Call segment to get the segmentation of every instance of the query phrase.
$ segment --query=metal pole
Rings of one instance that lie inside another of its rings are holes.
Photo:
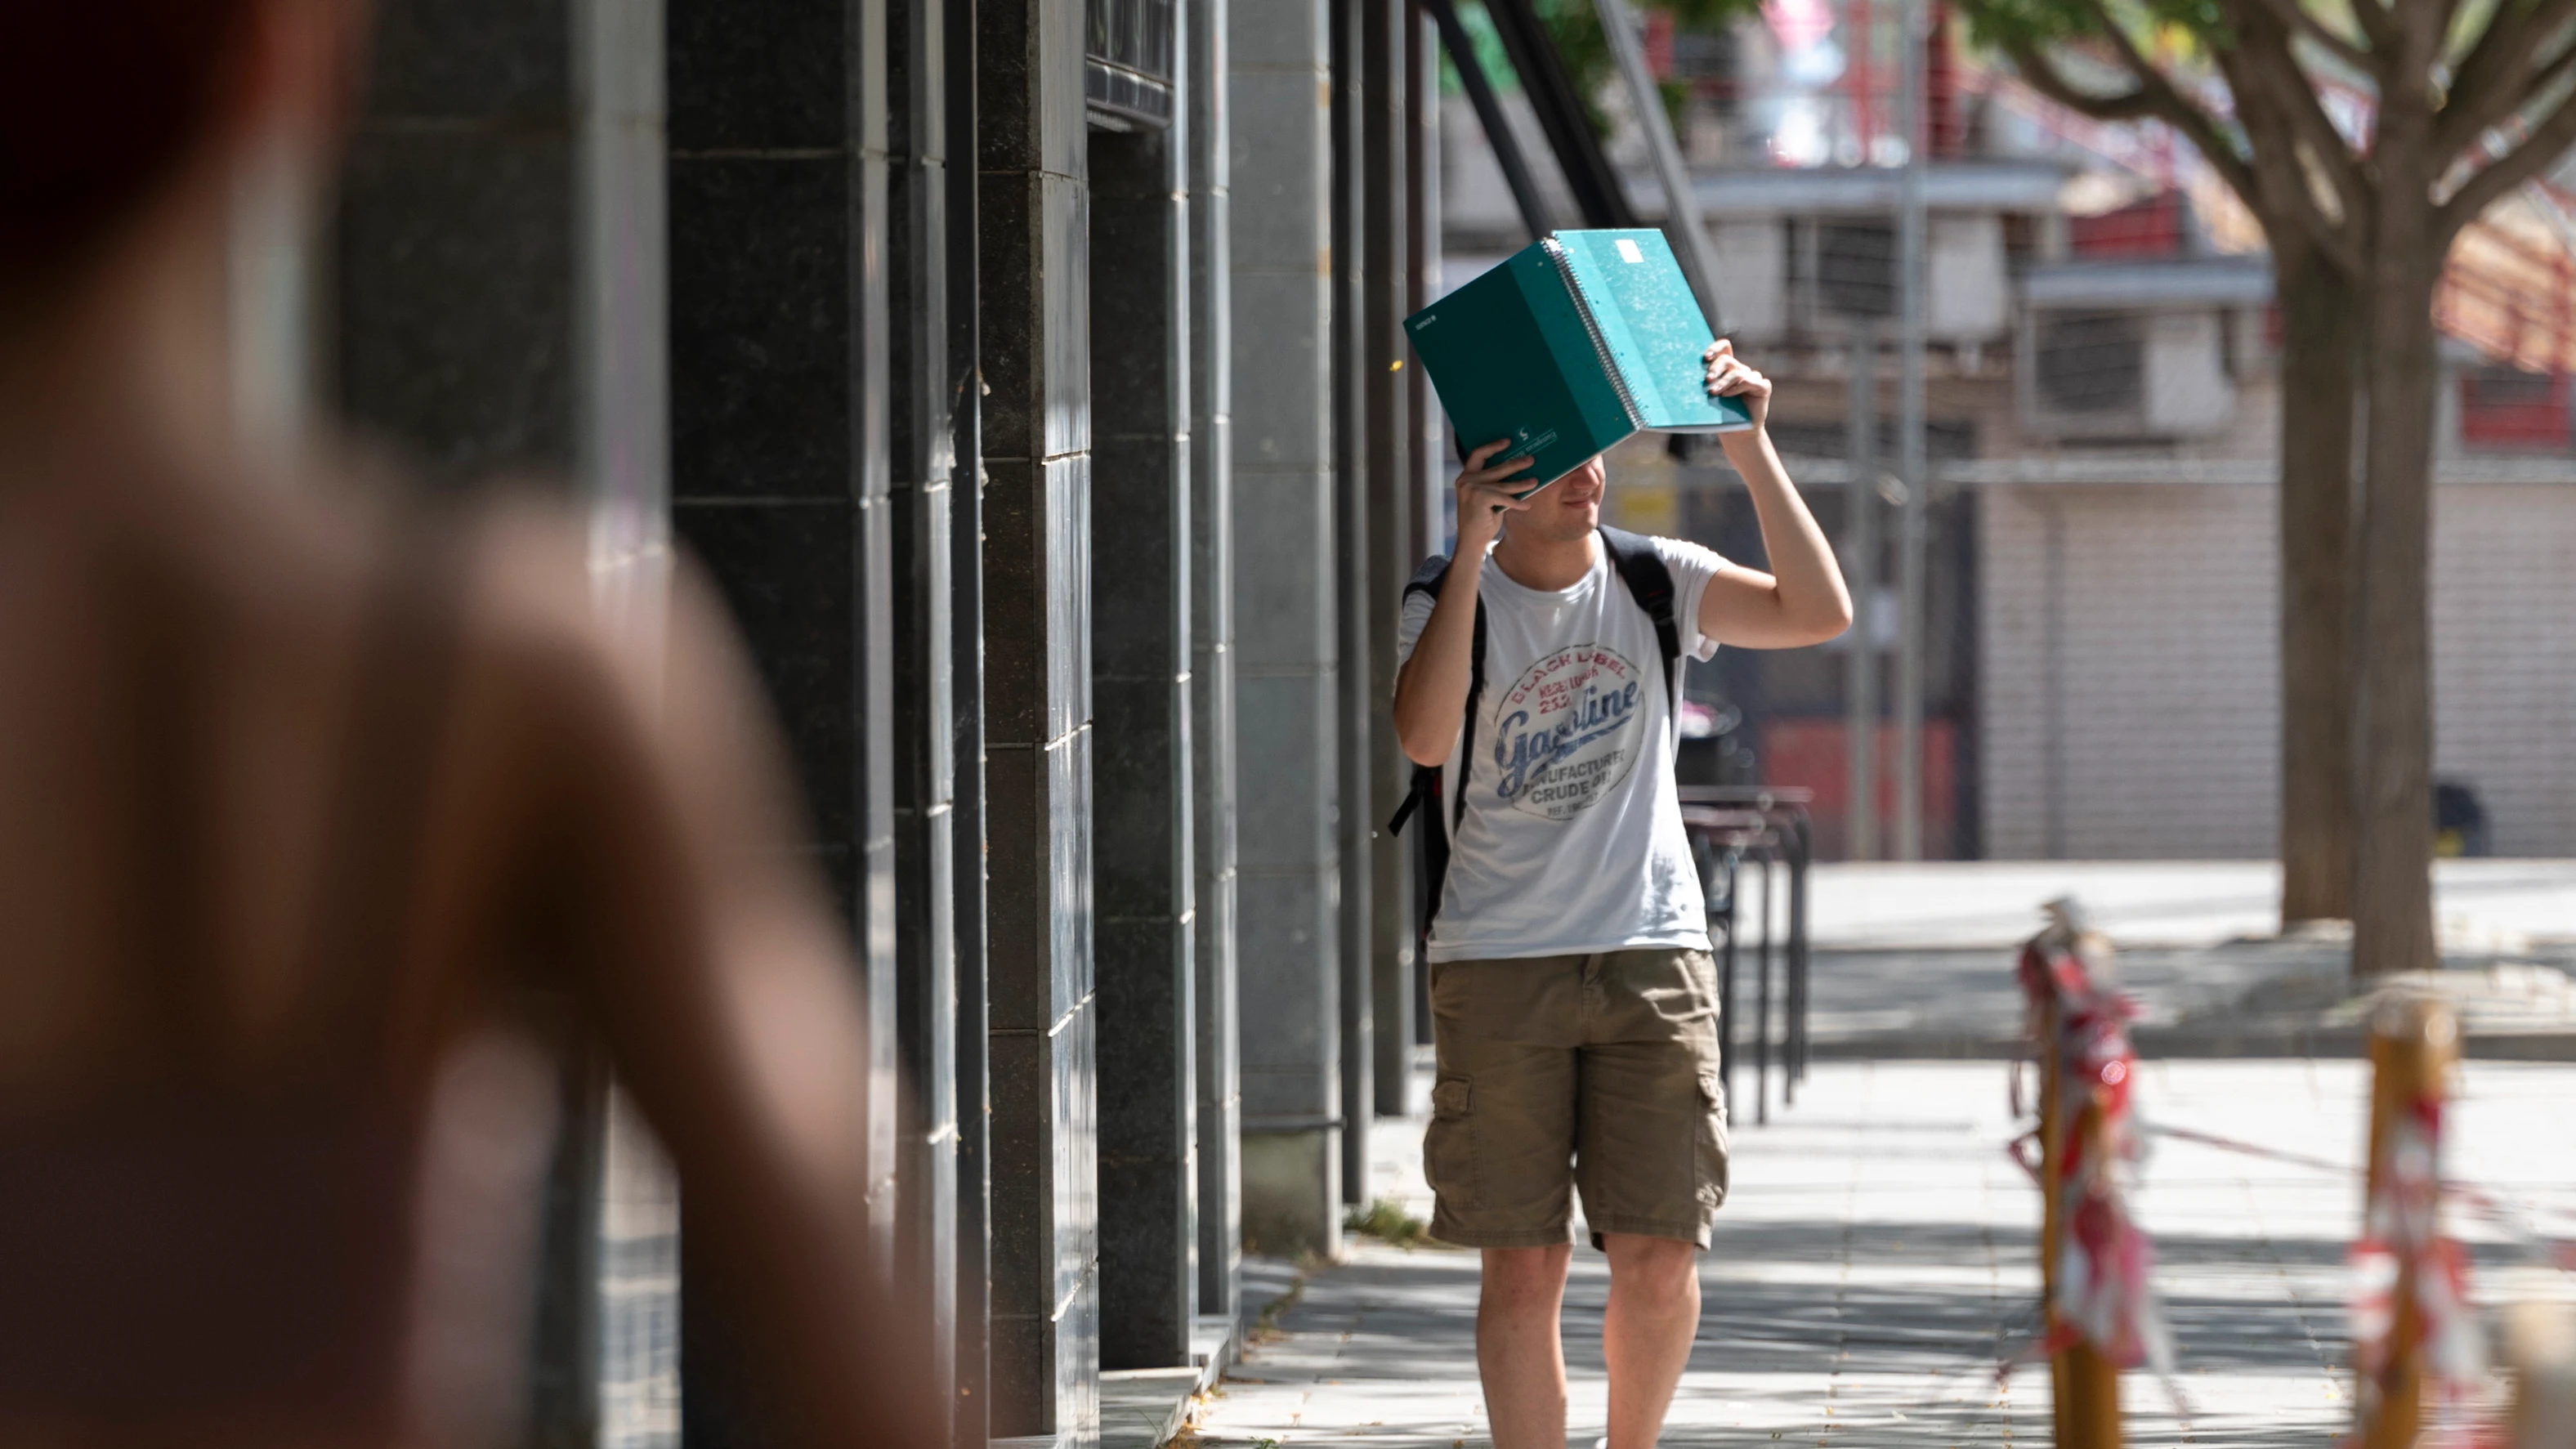
[[[1850,469],[1844,526],[1843,566],[1855,607],[1856,621],[1847,646],[1847,821],[1845,858],[1868,861],[1878,856],[1876,731],[1879,717],[1879,677],[1874,600],[1879,569],[1876,364],[1880,330],[1875,318],[1857,317],[1851,322],[1848,456]]]
[[[1637,18],[1626,0],[1595,0],[1601,23],[1634,110],[1667,203],[1664,231],[1676,244],[1677,258],[1714,331],[1723,336],[1729,328],[1717,283],[1718,264],[1670,122],[1648,68],[1635,28]]]
[[[1770,980],[1777,932],[1774,899],[1775,868],[1779,861],[1777,836],[1766,827],[1766,832],[1773,837],[1762,846],[1760,922],[1762,931],[1761,974],[1766,983]],[[1783,1105],[1794,1104],[1795,1084],[1793,1061],[1794,1044],[1795,986],[1787,953],[1781,952],[1782,1004],[1778,1057],[1783,1079]],[[1762,1121],[1767,1122],[1767,1087]],[[1766,1062],[1771,1054],[1767,1045],[1764,1050]]]
[[[1809,1047],[1808,1010],[1811,1003],[1810,962],[1808,927],[1808,881],[1812,858],[1812,835],[1808,814],[1800,807],[1790,817],[1791,865],[1788,908],[1790,965],[1797,982],[1796,1048],[1792,1080],[1803,1081],[1807,1071]]]
[[[1757,856],[1755,861],[1760,866],[1762,899],[1753,914],[1763,927],[1763,935],[1756,957],[1757,998],[1753,1028],[1754,1036],[1756,1111],[1756,1125],[1768,1125],[1768,1076],[1772,1063],[1771,1039],[1772,945],[1769,932],[1770,869],[1768,860]]]
[[[1906,147],[1898,225],[1898,294],[1900,318],[1899,473],[1904,485],[1898,559],[1900,635],[1895,707],[1898,729],[1893,858],[1919,861],[1923,853],[1922,745],[1928,622],[1926,618],[1926,515],[1930,493],[1925,444],[1926,254],[1925,170],[1928,129],[1924,112],[1926,28],[1926,0],[1904,0],[1902,12],[1904,64],[1900,104]]]
[[[1733,1103],[1732,1074],[1736,1051],[1736,975],[1740,914],[1737,897],[1738,869],[1731,847],[1721,858],[1726,890],[1720,965],[1720,1090],[1722,1098]]]

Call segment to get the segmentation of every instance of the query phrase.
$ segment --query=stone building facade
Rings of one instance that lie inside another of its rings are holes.
[[[344,417],[449,479],[512,471],[562,477],[591,515],[601,604],[647,637],[676,557],[709,572],[743,632],[790,741],[821,866],[845,911],[871,1017],[871,1240],[892,1277],[930,1309],[957,1444],[1094,1445],[1103,1375],[1221,1361],[1237,1337],[1244,1246],[1334,1252],[1373,1111],[1400,1098],[1414,1032],[1404,877],[1377,831],[1396,772],[1370,728],[1391,664],[1394,595],[1425,534],[1421,382],[1387,366],[1424,271],[1434,73],[1422,20],[1395,0],[387,0],[345,181],[306,280],[315,388]],[[694,1270],[682,1195],[582,1044],[565,1044],[568,1122],[552,1179],[529,1437],[543,1444],[754,1446],[769,1442],[759,1372]]]

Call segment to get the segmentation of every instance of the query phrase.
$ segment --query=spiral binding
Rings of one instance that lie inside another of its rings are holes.
[[[1643,429],[1644,416],[1612,355],[1594,314],[1594,301],[1575,274],[1563,245],[1553,236],[1541,239],[1541,246],[1564,283],[1594,347],[1604,374],[1610,382],[1632,427]]]

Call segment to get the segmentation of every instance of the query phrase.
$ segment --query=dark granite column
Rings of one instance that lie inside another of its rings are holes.
[[[1240,1088],[1236,1064],[1236,796],[1232,506],[1231,335],[1227,0],[1187,0],[1183,38],[1189,159],[1191,410],[1191,657],[1194,803],[1198,1205],[1198,1309],[1203,1318],[1237,1319],[1240,1260]]]
[[[949,356],[949,207],[945,0],[888,0],[888,359],[892,606],[893,820],[895,832],[895,954],[899,1044],[907,1088],[898,1165],[896,1279],[905,1301],[926,1307],[932,1372],[941,1396],[956,1403],[958,1178],[955,789],[956,761],[953,632],[954,406],[963,387]]]
[[[1416,14],[1408,27],[1404,165],[1407,189],[1406,290],[1416,309],[1437,296],[1441,284],[1440,83],[1443,61],[1435,23],[1427,14]],[[1407,428],[1405,443],[1408,531],[1407,570],[1429,554],[1448,551],[1443,500],[1446,420],[1423,367],[1404,368]],[[1412,977],[1412,1043],[1430,1046],[1432,1021],[1428,998],[1427,964],[1416,961]],[[1409,902],[1404,921],[1408,941],[1412,941],[1415,903]],[[1399,843],[1409,855],[1411,841]]]
[[[1335,539],[1333,571],[1341,665],[1335,706],[1339,745],[1336,797],[1340,868],[1339,969],[1341,1099],[1346,1120],[1342,1140],[1341,1199],[1348,1206],[1366,1202],[1370,1187],[1368,1136],[1374,1113],[1373,980],[1373,841],[1382,823],[1373,798],[1373,721],[1380,707],[1372,689],[1373,618],[1370,495],[1374,482],[1370,410],[1380,391],[1366,369],[1375,351],[1368,334],[1366,297],[1373,259],[1365,242],[1372,217],[1390,202],[1367,188],[1366,115],[1374,96],[1364,59],[1367,19],[1364,0],[1329,0],[1332,70],[1332,372]]]
[[[335,307],[337,400],[352,423],[392,437],[418,459],[463,476],[521,467],[569,478],[574,464],[576,202],[569,1],[386,0],[378,6],[364,112],[352,135],[339,203]]]
[[[952,407],[951,631],[954,787],[953,863],[957,1150],[956,1175],[955,1405],[950,1449],[986,1449],[991,1413],[989,1358],[990,1143],[988,1050],[984,736],[982,383],[975,363],[980,343],[978,255],[981,176],[975,163],[977,127],[977,0],[945,0],[944,104],[951,165],[946,168],[948,265],[945,282]]]
[[[1092,939],[1089,493],[1091,457],[1083,7],[1074,0],[981,0],[978,21],[980,368],[984,383],[985,699],[991,1170],[991,1433],[1086,1445],[1097,1440],[1097,1254]]]
[[[1407,262],[1412,216],[1408,172],[1409,34],[1418,24],[1412,0],[1360,0],[1363,189],[1371,201],[1362,225],[1362,352],[1356,363],[1365,386],[1366,515],[1365,670],[1354,664],[1348,675],[1363,682],[1371,720],[1387,718],[1398,666],[1395,649],[1402,591],[1422,550],[1411,534],[1418,486],[1410,444],[1412,379],[1403,370],[1409,356],[1400,325],[1412,309]],[[1363,821],[1371,879],[1368,953],[1373,1036],[1373,1111],[1381,1117],[1410,1115],[1415,959],[1412,842],[1384,828],[1409,785],[1409,765],[1389,729],[1375,732],[1367,752],[1368,800]]]
[[[893,1263],[898,1151],[894,779],[892,518],[888,413],[886,20],[883,0],[671,0],[668,25],[674,514],[679,531],[709,567],[742,629],[788,735],[825,871],[850,922],[871,1020],[868,1155],[872,1232],[881,1261]],[[684,1254],[685,1426],[693,1449],[763,1443],[756,1365],[744,1361],[724,1305],[699,1287]]]
[[[506,470],[562,476],[592,517],[593,566],[605,619],[636,649],[653,650],[668,567],[668,438],[660,6],[647,0],[613,6],[384,0],[336,219],[324,371],[346,417],[444,475],[460,478]],[[542,1445],[664,1446],[676,1441],[676,1218],[673,1182],[649,1135],[610,1089],[590,1043],[564,1039],[564,1132],[548,1181],[527,1443]]]
[[[1102,1366],[1109,1369],[1187,1366],[1196,1310],[1194,953],[1191,650],[1190,341],[1186,123],[1178,120],[1161,130],[1094,130],[1089,142],[1093,317],[1117,321],[1092,331],[1093,553],[1109,565],[1094,572],[1092,601],[1099,1048]]]

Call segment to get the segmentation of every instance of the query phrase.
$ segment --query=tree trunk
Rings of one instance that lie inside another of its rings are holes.
[[[2426,157],[2430,114],[2385,107],[2373,152],[2381,173],[2368,305],[2366,458],[2358,531],[2358,622],[2355,763],[2354,976],[2359,980],[2437,965],[2431,901],[2432,815],[2432,736],[2428,580],[2432,451],[2437,371],[2431,302],[2445,248],[2437,244]]]
[[[2283,865],[2282,924],[2351,917],[2354,876],[2352,757],[2354,621],[2350,618],[2353,430],[2359,344],[2365,320],[2358,288],[2309,247],[2275,245],[2276,287],[2283,315],[2279,507],[2281,696],[2280,852]]]

